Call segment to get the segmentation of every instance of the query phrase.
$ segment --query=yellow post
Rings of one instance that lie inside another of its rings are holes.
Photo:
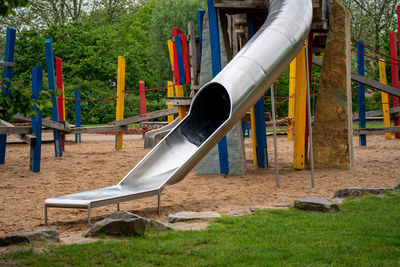
[[[168,99],[169,97],[173,97],[174,96],[174,92],[173,83],[170,81],[167,82],[168,87],[167,91],[167,95]],[[169,115],[168,118],[168,124],[172,123],[174,120],[174,115]],[[175,107],[172,105],[168,105],[168,109]]]
[[[172,40],[168,40],[168,48],[170,60],[171,68],[173,72],[174,70],[174,66],[173,51],[173,44]]]
[[[290,66],[289,83],[289,95],[288,106],[289,104],[288,111],[288,118],[289,116],[288,129],[287,140],[293,140],[293,128],[294,124],[295,106],[295,95],[296,75],[296,58],[291,62]]]
[[[390,110],[389,100],[389,96],[386,92],[381,92],[382,106],[383,118],[385,127],[391,127],[390,114],[389,108]],[[379,63],[380,82],[386,85],[387,83],[386,73],[385,64],[384,62],[380,60]],[[385,133],[385,139],[391,139],[391,133]]]
[[[295,132],[294,141],[294,169],[305,169],[305,143],[306,121],[306,96],[307,82],[306,71],[305,50],[304,46],[303,46],[296,58],[296,73],[295,96],[295,123],[294,128]]]
[[[124,119],[124,110],[125,78],[125,61],[123,57],[119,56],[118,59],[118,64],[117,85],[117,93],[116,116],[116,120],[120,120]],[[116,150],[120,150],[122,149],[123,141],[123,132],[117,132],[115,138],[115,148]]]
[[[255,110],[253,105],[250,109],[251,123],[251,136],[252,140],[253,156],[253,162],[256,166],[258,162],[257,157],[257,150],[256,152],[257,144],[256,133],[255,116]]]

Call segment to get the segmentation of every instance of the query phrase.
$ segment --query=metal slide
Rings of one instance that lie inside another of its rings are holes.
[[[120,202],[158,195],[158,205],[160,210],[160,193],[166,186],[174,184],[182,180],[190,171],[221,139],[264,94],[270,86],[290,63],[304,43],[311,25],[313,9],[311,0],[267,0],[269,14],[264,24],[260,29],[223,70],[210,82],[202,87],[194,98],[188,115],[120,181],[118,185],[74,194],[51,198],[45,200],[45,221],[47,226],[47,207],[70,208],[88,208],[88,223],[90,227],[90,209],[94,207],[117,204],[118,208]]]

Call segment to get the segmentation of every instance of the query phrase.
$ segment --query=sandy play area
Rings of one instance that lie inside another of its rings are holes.
[[[355,151],[355,166],[351,171],[341,170],[315,170],[315,189],[311,188],[310,171],[295,171],[292,167],[293,142],[286,140],[286,136],[280,136],[278,145],[280,182],[281,188],[276,188],[272,136],[268,137],[270,169],[258,169],[252,163],[251,141],[246,137],[246,151],[249,170],[245,176],[225,178],[221,176],[195,176],[193,170],[182,182],[164,189],[161,200],[162,208],[161,216],[157,216],[157,196],[135,201],[121,203],[121,210],[134,212],[146,218],[155,218],[166,222],[168,214],[183,211],[217,211],[221,213],[242,209],[248,210],[252,206],[272,207],[278,204],[290,204],[296,198],[311,196],[331,198],[336,190],[352,186],[381,187],[390,187],[400,182],[400,177],[395,166],[400,162],[400,140],[385,140],[383,135],[367,136],[367,147],[359,147],[358,137],[354,137]],[[7,146],[6,165],[0,165],[0,235],[32,230],[44,227],[44,200],[48,198],[117,184],[124,176],[149,150],[144,150],[141,136],[126,136],[123,151],[114,151],[114,137],[103,135],[84,135],[81,144],[74,144],[72,136],[68,136],[64,156],[60,158],[54,158],[54,145],[49,143],[42,145],[42,164],[40,173],[29,172],[29,146],[24,144],[11,144]],[[58,230],[62,237],[87,232],[87,210],[49,208],[49,228]],[[117,209],[114,205],[105,207],[92,209],[92,223],[108,216]]]

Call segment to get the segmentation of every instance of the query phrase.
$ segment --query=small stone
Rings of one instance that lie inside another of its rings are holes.
[[[38,229],[28,232],[24,232],[6,236],[0,237],[0,246],[6,246],[19,243],[26,242],[30,243],[36,241],[44,240],[56,243],[60,241],[59,235],[57,231],[53,230],[45,229]]]
[[[334,202],[338,204],[342,204],[343,202],[343,198],[340,198],[336,197],[332,199],[332,202]]]
[[[149,220],[147,224],[147,227],[163,231],[169,230],[173,230],[173,228],[169,225],[160,221],[154,220]]]
[[[121,235],[132,236],[143,235],[145,231],[146,227],[147,220],[142,218],[138,218],[122,220],[118,219],[107,218],[98,222],[90,228],[90,230],[86,233],[85,237],[89,237],[98,235],[100,233],[111,235]]]
[[[385,192],[386,191],[388,191],[388,188],[369,188],[365,189],[365,191],[371,194],[375,195],[379,195]]]
[[[119,211],[111,214],[110,217],[112,219],[116,219],[125,220],[129,219],[142,218],[142,217],[136,214],[129,212],[125,212]]]
[[[294,207],[298,209],[325,212],[329,212],[340,211],[339,207],[337,203],[331,202],[324,198],[320,198],[311,197],[307,198],[301,199],[296,199],[294,203]]]
[[[226,214],[226,215],[231,216],[241,216],[251,214],[251,212],[250,211],[242,210],[234,210],[236,211],[232,211]]]
[[[334,194],[334,198],[336,197],[341,198],[345,198],[351,196],[363,196],[365,192],[365,188],[361,186],[354,186],[356,187],[352,187],[345,189],[341,189],[335,192]]]
[[[250,207],[250,212],[254,212],[262,209],[262,207],[256,206],[252,206],[254,207]]]
[[[212,211],[198,212],[181,211],[175,214],[172,214],[168,215],[168,221],[169,223],[173,223],[185,221],[198,220],[208,220],[217,218],[221,218],[221,214],[217,212]]]
[[[291,207],[291,204],[276,204],[278,205],[274,205],[274,207],[280,208],[284,208]]]

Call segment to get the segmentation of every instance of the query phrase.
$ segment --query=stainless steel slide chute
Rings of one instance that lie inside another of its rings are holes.
[[[90,223],[90,208],[109,205],[140,198],[158,195],[158,204],[160,204],[160,194],[164,187],[181,181],[187,174],[221,139],[237,122],[264,94],[270,86],[290,63],[304,43],[310,29],[312,18],[312,0],[268,0],[269,13],[266,21],[260,29],[223,70],[210,82],[202,87],[194,98],[188,115],[122,179],[118,185],[79,193],[46,199],[45,204],[45,221],[47,225],[47,207],[70,208],[87,208]]]

